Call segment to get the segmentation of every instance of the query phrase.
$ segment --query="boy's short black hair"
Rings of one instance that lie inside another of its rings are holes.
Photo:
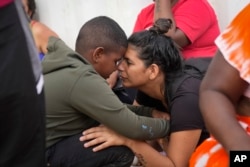
[[[124,31],[119,25],[117,22],[110,18],[106,16],[98,16],[86,22],[81,28],[78,35],[75,48],[77,52],[81,54],[82,53],[86,52],[91,49],[95,49],[97,47],[104,47],[105,50],[112,51],[117,50],[123,47],[127,48],[128,44],[127,39],[127,37]]]

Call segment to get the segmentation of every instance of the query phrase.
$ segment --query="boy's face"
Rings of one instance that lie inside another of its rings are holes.
[[[112,73],[116,70],[117,70],[117,65],[118,63],[122,58],[126,51],[126,48],[122,47],[119,50],[115,51],[105,51],[105,48],[99,57],[98,59],[98,63],[95,65],[94,66],[97,72],[105,79],[107,79],[110,75]]]

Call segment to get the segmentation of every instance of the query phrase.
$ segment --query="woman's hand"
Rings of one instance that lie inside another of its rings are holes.
[[[110,74],[109,78],[106,79],[106,80],[108,83],[111,89],[115,86],[117,81],[118,75],[118,71],[114,71],[114,72]]]
[[[164,137],[166,138],[161,138],[157,139],[157,142],[161,148],[164,152],[167,152],[168,142],[168,137]]]
[[[170,115],[168,113],[154,109],[152,112],[152,117],[155,118],[161,118],[167,120],[171,119],[170,118]]]
[[[108,128],[103,125],[99,125],[101,126],[91,128],[84,131],[83,132],[83,136],[80,137],[79,140],[85,142],[84,145],[85,148],[89,147],[94,146],[93,151],[96,152],[104,149],[108,147],[113,146],[125,145],[126,140],[128,140],[127,138],[120,135]]]

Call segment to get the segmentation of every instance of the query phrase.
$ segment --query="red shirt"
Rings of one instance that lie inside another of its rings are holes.
[[[192,43],[181,50],[184,58],[199,57],[213,57],[217,49],[216,45],[215,45],[214,41],[220,32],[218,23],[216,15],[213,9],[209,3],[205,0],[179,0],[172,9],[172,11],[176,24],[177,28],[178,28],[184,32],[190,41]],[[153,25],[154,9],[155,4],[153,3],[142,9],[138,16],[135,24],[134,31],[135,32],[150,28]]]
[[[0,0],[0,8],[7,5],[12,2],[14,1],[12,0]]]

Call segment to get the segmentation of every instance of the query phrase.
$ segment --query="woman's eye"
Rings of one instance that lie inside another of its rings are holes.
[[[128,60],[126,60],[126,64],[128,65],[133,64]]]

